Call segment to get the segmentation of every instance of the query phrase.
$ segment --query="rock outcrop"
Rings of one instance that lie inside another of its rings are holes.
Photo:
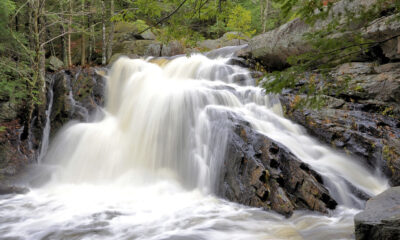
[[[52,96],[49,92],[53,91],[53,103],[50,112],[50,137],[67,122],[73,119],[83,121],[87,121],[90,114],[94,112],[98,106],[103,105],[104,100],[105,82],[103,78],[97,73],[95,68],[75,68],[46,74],[48,98]],[[17,174],[27,165],[36,161],[39,154],[46,116],[37,116],[37,111],[30,124],[31,129],[24,135],[24,129],[22,117],[25,110],[23,106],[18,106],[12,102],[7,101],[5,102],[0,102],[0,125],[3,129],[0,129],[0,180],[3,176],[8,178]],[[46,108],[48,110],[50,99],[48,99]]]
[[[0,195],[17,194],[24,194],[30,191],[29,190],[28,188],[14,186],[4,185],[0,185]]]
[[[48,75],[49,81],[54,81],[53,86],[54,96],[50,119],[51,119],[51,136],[68,121],[73,120],[88,121],[91,114],[96,110],[98,106],[102,106],[104,103],[105,89],[105,79],[96,71],[105,71],[101,69],[89,68],[73,68],[68,70],[64,70]]]
[[[282,69],[288,66],[287,57],[299,55],[312,51],[312,48],[304,38],[304,34],[314,32],[326,28],[333,18],[338,18],[340,23],[345,24],[345,20],[344,16],[351,11],[355,15],[359,14],[362,9],[367,10],[377,3],[377,0],[365,0],[359,1],[343,0],[336,3],[331,11],[330,15],[327,19],[319,20],[312,26],[299,19],[295,19],[275,29],[252,38],[249,42],[249,47],[246,54],[262,63],[265,68],[270,70],[277,69]],[[364,38],[378,43],[375,47],[376,52],[383,55],[378,57],[383,58],[384,61],[399,59],[399,44],[400,26],[399,21],[391,21],[398,15],[391,15],[380,18],[368,23],[366,28],[360,28],[360,24],[351,23],[349,27],[349,32],[345,32],[340,34],[334,34],[329,37],[333,38],[344,37],[347,33],[359,31]],[[382,9],[389,9],[393,5],[393,1],[389,0]]]
[[[394,187],[367,201],[365,210],[355,216],[355,231],[357,240],[370,240],[376,239],[395,240],[400,239],[400,187]]]
[[[233,113],[228,113],[227,115],[233,129],[229,138],[224,163],[222,169],[218,191],[219,195],[229,200],[250,206],[257,207],[261,207],[267,210],[273,210],[286,215],[290,215],[295,209],[308,209],[327,213],[327,209],[333,209],[337,204],[323,185],[321,176],[292,154],[286,147],[259,133],[252,129],[249,123],[242,119],[237,115]]]
[[[236,32],[227,32],[221,37],[217,39],[208,39],[197,43],[197,46],[202,49],[207,50],[212,50],[228,46],[236,46],[240,45],[247,44],[249,40],[248,37],[247,37],[240,33]]]
[[[315,136],[324,142],[351,155],[362,160],[372,169],[379,169],[391,179],[391,184],[400,185],[400,70],[398,63],[391,63],[383,65],[377,65],[373,63],[351,63],[342,65],[332,72],[330,81],[318,82],[319,86],[330,86],[326,96],[322,96],[325,100],[325,106],[319,110],[295,107],[295,101],[304,96],[297,96],[297,90],[288,90],[281,98],[286,110],[287,117],[304,126],[310,134]],[[343,91],[343,85],[348,89]]]

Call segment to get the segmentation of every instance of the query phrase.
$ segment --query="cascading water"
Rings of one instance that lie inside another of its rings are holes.
[[[1,213],[0,235],[7,238],[20,239],[349,239],[353,238],[353,217],[358,210],[361,200],[349,190],[348,184],[370,195],[378,194],[387,187],[387,182],[371,173],[358,163],[319,144],[311,138],[297,125],[282,117],[282,112],[278,99],[273,96],[265,95],[261,88],[251,86],[254,82],[246,69],[226,64],[230,58],[210,59],[200,54],[189,57],[178,57],[160,66],[152,62],[158,61],[121,58],[113,66],[107,80],[107,97],[103,115],[89,123],[74,123],[65,127],[54,140],[44,162],[57,168],[48,184],[33,189],[27,195],[11,196],[0,199]],[[223,119],[212,119],[213,109],[236,113],[251,124],[254,129],[283,144],[300,159],[308,164],[322,175],[328,189],[340,205],[327,216],[307,211],[296,211],[293,216],[287,219],[277,214],[228,202],[215,196],[216,186],[223,163],[225,150],[231,131]]]
[[[48,106],[45,112],[46,119],[45,124],[43,131],[41,145],[38,157],[38,163],[41,163],[48,150],[49,142],[50,139],[51,121],[50,119],[52,110],[53,102],[53,97],[54,93],[53,90],[54,80],[55,79],[51,78],[48,93]]]

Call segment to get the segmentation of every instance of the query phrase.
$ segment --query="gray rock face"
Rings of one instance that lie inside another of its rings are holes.
[[[0,121],[8,120],[12,120],[16,118],[18,114],[18,110],[20,107],[21,106],[17,106],[14,102],[10,101],[2,102],[0,100]]]
[[[13,186],[4,185],[0,185],[0,195],[15,194],[24,194],[30,191],[29,190],[29,189],[21,187]]]
[[[97,108],[97,106],[101,106],[104,104],[105,84],[103,77],[96,73],[97,69],[93,68],[74,68],[67,71],[60,71],[49,76],[49,77],[54,79],[54,88],[53,86],[54,95],[53,106],[50,117],[51,121],[51,136],[68,121],[74,119],[76,120],[87,121],[90,114],[94,112]]]
[[[322,178],[307,165],[299,160],[282,145],[265,136],[254,131],[249,124],[234,113],[230,113],[228,117],[232,124],[233,131],[229,138],[224,163],[221,174],[218,193],[219,195],[232,201],[251,206],[274,210],[282,214],[289,215],[296,209],[308,209],[327,213],[327,209],[333,209],[337,204],[330,196],[328,190],[322,185]]]
[[[242,45],[248,43],[248,37],[244,36],[244,35],[237,32],[229,32],[224,34],[221,38],[212,40],[210,39],[205,40],[197,43],[198,47],[203,48],[207,50],[212,50],[228,46],[235,46]]]
[[[174,56],[182,54],[184,54],[185,50],[183,45],[178,41],[173,41],[166,44],[162,45],[161,56]]]
[[[400,60],[400,50],[399,46],[400,38],[396,36],[400,36],[400,27],[399,14],[396,15],[393,15],[385,17],[380,18],[375,20],[368,26],[366,30],[362,32],[362,36],[365,38],[376,41],[380,41],[390,39],[390,40],[385,42],[381,44],[381,46],[383,53],[388,59],[395,60]]]
[[[381,239],[390,240],[395,240],[400,239],[400,187],[394,187],[377,196],[372,198],[367,202],[365,210],[355,216],[355,231],[357,240]]]
[[[149,45],[146,50],[145,53],[146,56],[153,56],[158,57],[162,55],[161,51],[162,49],[162,44],[160,43],[153,43]]]
[[[326,101],[325,107],[319,110],[294,108],[295,95],[298,94],[296,89],[287,91],[281,98],[286,110],[287,117],[304,126],[310,134],[315,136],[324,142],[334,147],[363,160],[372,169],[379,169],[391,179],[391,183],[400,186],[400,71],[398,62],[378,66],[371,63],[350,63],[339,66],[332,74],[332,79],[328,82],[318,84],[330,84],[327,96],[323,96]],[[347,85],[346,91],[339,90],[343,85]]]
[[[307,42],[303,38],[303,34],[311,31],[311,27],[298,18],[283,25],[276,29],[257,36],[253,38],[249,41],[249,50],[252,57],[258,59],[265,67],[272,69],[281,69],[287,66],[287,57],[302,54],[311,50],[311,48]]]
[[[294,56],[306,53],[312,51],[311,47],[303,37],[304,33],[310,33],[321,29],[325,29],[333,18],[343,16],[348,11],[358,14],[363,8],[367,9],[377,2],[377,0],[365,0],[359,1],[343,0],[338,2],[334,5],[330,15],[327,19],[318,21],[312,27],[298,19],[293,20],[283,25],[278,28],[252,38],[249,42],[249,54],[254,58],[261,62],[267,69],[282,69],[288,66],[287,59],[290,56]],[[360,31],[363,37],[369,40],[379,42],[395,36],[399,35],[400,31],[400,21],[394,19],[399,16],[387,16],[369,23],[367,28],[365,29],[357,25],[350,25],[350,28],[355,31]],[[399,59],[400,55],[398,37],[391,40],[383,42],[377,46],[383,51],[386,58],[393,60]],[[333,38],[343,37],[347,34],[345,33],[331,35],[330,37]],[[344,23],[345,19],[341,17],[341,21]],[[390,3],[386,5],[389,7]]]

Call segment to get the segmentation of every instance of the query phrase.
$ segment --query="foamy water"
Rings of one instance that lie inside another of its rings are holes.
[[[0,239],[353,239],[353,217],[364,203],[348,188],[348,183],[369,195],[376,195],[388,187],[387,180],[373,174],[357,162],[326,147],[307,135],[301,127],[284,118],[279,101],[276,96],[265,95],[262,89],[254,86],[254,81],[246,69],[227,64],[228,58],[210,59],[201,55],[178,57],[161,66],[144,60],[122,58],[114,64],[107,79],[107,97],[103,115],[91,123],[74,123],[64,128],[52,142],[43,167],[53,166],[51,177],[43,186],[34,188],[26,195],[0,197]],[[220,170],[223,166],[225,149],[231,130],[225,119],[211,121],[210,109],[220,109],[236,113],[251,124],[254,129],[283,144],[299,158],[321,174],[332,196],[339,204],[338,208],[327,215],[297,210],[291,218],[285,218],[273,212],[247,207],[218,198],[215,193]]]

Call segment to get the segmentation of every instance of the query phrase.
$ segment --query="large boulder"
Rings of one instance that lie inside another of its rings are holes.
[[[248,37],[241,33],[235,32],[226,32],[221,38],[217,39],[209,39],[198,42],[197,45],[200,48],[204,50],[212,50],[228,46],[235,46],[242,45],[248,43],[249,39]]]
[[[295,19],[273,30],[257,36],[251,39],[249,43],[249,50],[252,57],[258,59],[267,69],[281,69],[287,66],[287,59],[289,56],[293,56],[305,53],[311,51],[311,47],[303,37],[303,35],[311,30],[311,27],[303,21],[299,19]]]
[[[64,63],[61,60],[54,56],[52,56],[47,59],[47,69],[51,71],[57,71],[63,68],[64,67]]]
[[[395,240],[400,239],[400,187],[394,187],[367,201],[366,207],[364,211],[356,215],[354,220],[355,222],[355,232],[357,240],[371,240],[376,239]]]
[[[185,53],[185,49],[182,43],[178,41],[172,41],[168,43],[163,45],[162,44],[161,55],[162,57],[167,56],[174,56],[178,55],[183,54]]]
[[[385,57],[391,60],[400,60],[400,22],[399,17],[400,19],[400,14],[395,14],[397,15],[386,16],[375,20],[362,32],[362,36],[367,39],[369,39],[377,42],[384,41],[380,44],[383,53]]]
[[[98,106],[102,106],[104,104],[105,82],[104,78],[98,72],[102,69],[90,68],[72,68],[67,70],[61,71],[48,75],[49,81],[53,81],[53,104],[50,117],[51,123],[51,136],[68,121],[74,119],[74,120],[87,121],[90,115],[96,110]]]
[[[311,167],[301,161],[296,157],[285,147],[281,144],[259,133],[252,129],[249,123],[242,119],[236,114],[230,112],[225,114],[223,118],[231,122],[232,130],[228,140],[228,144],[223,164],[219,185],[218,194],[228,200],[255,207],[261,207],[267,210],[274,210],[282,214],[289,215],[296,209],[308,209],[323,212],[327,212],[328,209],[333,209],[337,205],[335,201],[329,194],[328,190],[323,186],[321,176],[311,169]],[[217,116],[222,113],[217,111],[213,113],[216,120],[222,118]]]
[[[312,26],[299,19],[295,19],[271,31],[264,33],[253,38],[249,42],[248,54],[262,63],[268,69],[282,69],[288,66],[287,59],[289,57],[303,54],[311,51],[312,49],[308,42],[303,37],[305,33],[311,33],[325,28],[331,23],[333,19],[339,19],[340,24],[346,24],[346,20],[345,16],[350,12],[353,17],[361,13],[362,10],[367,10],[373,7],[379,0],[365,0],[359,1],[343,0],[338,2],[334,5],[328,18],[319,20]],[[350,31],[338,34],[329,35],[332,38],[338,38],[343,37],[347,34],[355,31],[359,31],[363,37],[369,40],[379,42],[376,48],[380,48],[388,59],[396,60],[399,58],[398,39],[394,38],[389,41],[385,41],[399,34],[400,30],[400,22],[397,15],[382,18],[369,23],[366,29],[362,28],[359,21],[350,22]],[[382,8],[390,8],[393,4],[393,0],[389,0]]]
[[[56,57],[55,56],[51,56],[51,58],[50,56],[48,60],[47,58],[47,66],[48,70],[52,71],[54,71],[52,72],[57,71],[64,67],[64,65],[63,61],[62,61]]]

